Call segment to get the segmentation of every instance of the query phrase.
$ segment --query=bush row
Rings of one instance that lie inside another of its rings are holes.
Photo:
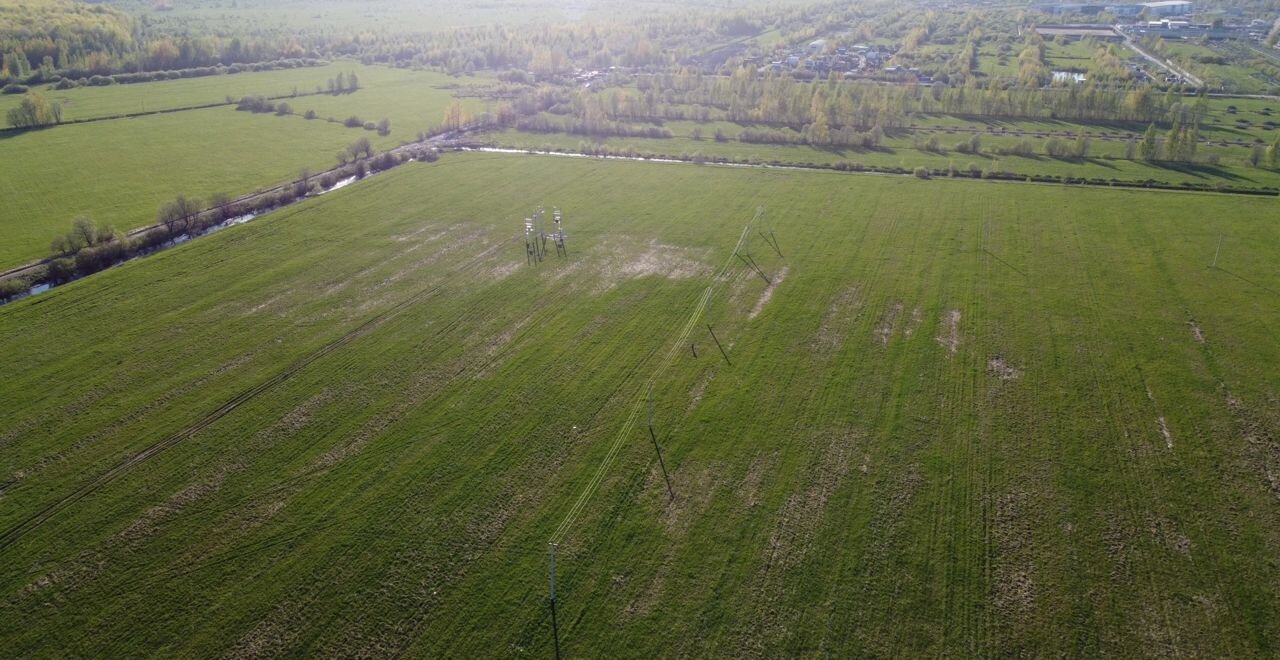
[[[46,78],[36,75],[26,81],[28,85],[35,84],[49,83],[56,89],[67,89],[84,86],[106,86],[114,84],[130,84],[234,74],[245,72],[255,72],[324,66],[329,63],[324,60],[308,58],[296,58],[248,64],[234,64],[227,66],[216,66],[192,68],[176,70],[113,74],[114,75],[94,75],[86,71],[69,70],[60,75],[53,75]]]

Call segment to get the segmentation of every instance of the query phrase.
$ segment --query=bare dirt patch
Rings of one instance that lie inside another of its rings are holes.
[[[958,310],[949,310],[944,314],[940,325],[939,334],[936,338],[937,342],[948,350],[951,355],[956,354],[961,341],[960,336],[959,329],[961,318],[961,312]]]
[[[734,490],[739,497],[744,508],[750,511],[760,505],[760,489],[763,482],[776,468],[778,456],[776,452],[759,454],[753,460],[742,480],[737,485]]]
[[[519,262],[515,260],[497,264],[488,271],[488,277],[492,280],[499,281],[517,272],[523,266]]]
[[[859,283],[842,290],[831,302],[826,312],[812,343],[814,350],[820,353],[830,353],[839,349],[849,328],[857,319],[861,312],[863,291]]]
[[[437,227],[437,225],[433,223],[429,223],[415,230],[402,234],[392,236],[392,240],[399,242],[403,242],[413,240],[423,233]],[[433,240],[429,238],[428,241]]]
[[[923,314],[921,308],[917,306],[913,308],[908,322],[904,330],[904,335],[908,340],[913,336],[923,322]]]
[[[776,289],[785,279],[789,271],[789,265],[774,276],[761,294],[758,300],[748,316],[749,319],[754,319],[760,314],[771,299]]]
[[[1238,432],[1244,441],[1248,461],[1252,468],[1258,472],[1274,496],[1280,500],[1280,434],[1260,416],[1253,411],[1237,396],[1228,393],[1226,401],[1228,408],[1234,419]],[[1273,405],[1278,402],[1272,399]]]
[[[1173,449],[1173,439],[1164,416],[1157,417],[1157,424],[1160,432],[1165,442],[1168,449]]]
[[[395,273],[373,287],[375,289],[392,284],[414,273],[431,266],[460,251],[479,252],[481,248],[488,247],[488,239],[485,231],[473,228],[465,232],[461,226],[454,231],[447,230],[424,239],[424,243],[431,243],[450,235],[453,238],[421,258]]]
[[[1187,323],[1195,340],[1199,343],[1203,344],[1206,340],[1203,331],[1195,319],[1190,319]]]
[[[1020,378],[1022,374],[1022,370],[1012,365],[1001,355],[997,355],[988,360],[987,369],[989,375],[1003,381],[1011,381]]]
[[[689,395],[690,401],[687,411],[693,410],[701,401],[709,384],[714,380],[716,372],[710,369],[706,374],[691,390]]]
[[[996,499],[992,535],[996,550],[992,597],[993,603],[1011,629],[1020,628],[1015,622],[1025,620],[1035,603],[1037,595],[1035,568],[1033,563],[1032,522],[1034,516],[1029,495],[1024,491],[1016,489]]]
[[[605,249],[584,258],[584,273],[598,278],[597,292],[604,293],[625,281],[647,277],[662,277],[673,280],[682,280],[708,276],[712,273],[712,268],[703,261],[703,255],[690,249],[652,241],[641,247],[617,244],[605,245]]]
[[[902,315],[905,308],[904,304],[900,301],[893,301],[882,314],[875,330],[875,335],[882,345],[887,346],[895,333],[899,319]]]
[[[1153,514],[1148,514],[1147,519],[1149,532],[1156,541],[1167,549],[1190,560],[1192,545],[1191,540],[1182,532],[1174,522],[1164,517]]]

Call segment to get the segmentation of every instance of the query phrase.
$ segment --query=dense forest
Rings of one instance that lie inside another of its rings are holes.
[[[150,79],[142,75],[147,73],[254,64],[282,60],[306,61],[311,56],[329,50],[324,39],[299,37],[285,34],[269,36],[205,34],[155,35],[149,33],[142,22],[114,8],[69,0],[0,0],[0,84],[13,83],[31,84],[126,74],[138,79],[118,79],[113,82],[131,82]]]

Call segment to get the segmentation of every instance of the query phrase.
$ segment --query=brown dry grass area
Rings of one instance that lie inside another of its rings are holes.
[[[775,451],[757,455],[748,468],[743,478],[737,485],[734,490],[740,499],[744,509],[752,510],[760,505],[760,492],[762,483],[774,474],[777,469],[779,454]]]

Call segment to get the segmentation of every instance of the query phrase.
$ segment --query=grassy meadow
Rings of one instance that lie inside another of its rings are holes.
[[[220,75],[142,83],[76,88],[65,90],[49,89],[49,85],[38,86],[36,90],[62,106],[64,122],[192,107],[225,102],[228,97],[238,100],[244,96],[285,96],[293,93],[308,94],[327,87],[327,81],[340,73],[347,74],[354,72],[363,80],[381,81],[386,68],[366,66],[357,62],[339,61],[326,66]],[[0,126],[8,126],[4,113],[20,104],[22,95],[1,95],[0,100]]]
[[[480,88],[496,83],[495,79],[482,76],[450,76],[435,72],[415,71],[385,67],[363,67],[358,73],[363,89],[354,94],[332,96],[324,95],[301,98],[290,102],[294,112],[300,114],[313,109],[321,119],[333,118],[340,122],[352,115],[375,122],[385,118],[391,121],[391,133],[387,137],[371,133],[366,134],[378,149],[390,148],[416,139],[416,135],[439,126],[447,108],[457,93],[475,93],[470,88]],[[489,103],[473,96],[462,96],[461,101],[468,113],[474,116],[488,109]]]
[[[0,265],[15,266],[48,255],[50,240],[69,229],[73,217],[85,213],[95,221],[126,230],[151,224],[160,205],[180,194],[203,197],[220,192],[239,195],[296,178],[301,168],[321,169],[334,165],[336,153],[367,132],[318,121],[308,122],[300,118],[253,115],[226,107],[60,127],[0,137],[0,192],[7,202],[0,226],[6,240],[0,244]],[[81,176],[68,176],[68,172],[85,173]]]
[[[77,98],[67,106],[87,113],[118,114],[122,103],[151,103],[150,98],[166,98],[176,107],[222,100],[225,85],[234,85],[242,93],[289,93],[289,84],[306,91],[340,73],[356,72],[363,88],[353,94],[308,96],[285,100],[297,115],[316,109],[319,119],[308,121],[299,116],[254,115],[224,107],[63,126],[14,134],[0,134],[0,192],[7,200],[0,227],[7,240],[0,244],[0,267],[11,267],[46,256],[51,239],[66,231],[75,215],[85,213],[97,221],[126,230],[150,224],[160,204],[180,194],[202,197],[221,192],[237,196],[294,179],[302,169],[319,170],[336,165],[336,153],[363,136],[369,138],[379,150],[415,140],[417,133],[438,126],[459,85],[486,85],[490,80],[478,77],[461,77],[340,62],[328,67],[230,75],[166,82],[77,89],[64,92]],[[325,121],[331,115],[339,122],[354,113],[369,121],[390,117],[393,130],[386,136]],[[473,112],[483,111],[485,104],[468,97],[463,104]],[[70,171],[89,173],[82,177],[68,177]]]
[[[1274,656],[1280,628],[1280,375],[1280,278],[1273,267],[1280,244],[1273,199],[469,153],[404,167],[212,236],[0,308],[0,542],[0,638],[16,657],[226,656],[545,657],[552,655],[546,544],[558,528],[558,620],[564,657],[1033,656]],[[564,209],[570,257],[527,266],[519,221],[539,203]],[[731,256],[757,206],[766,205],[782,258],[754,234],[748,248],[770,284]],[[677,498],[670,502],[643,422],[647,383],[653,383],[656,432]],[[679,332],[710,287],[712,295],[686,344]],[[732,362],[721,359],[703,323],[712,323]],[[585,486],[599,486],[562,528]],[[1217,270],[1206,267],[1224,236]]]

